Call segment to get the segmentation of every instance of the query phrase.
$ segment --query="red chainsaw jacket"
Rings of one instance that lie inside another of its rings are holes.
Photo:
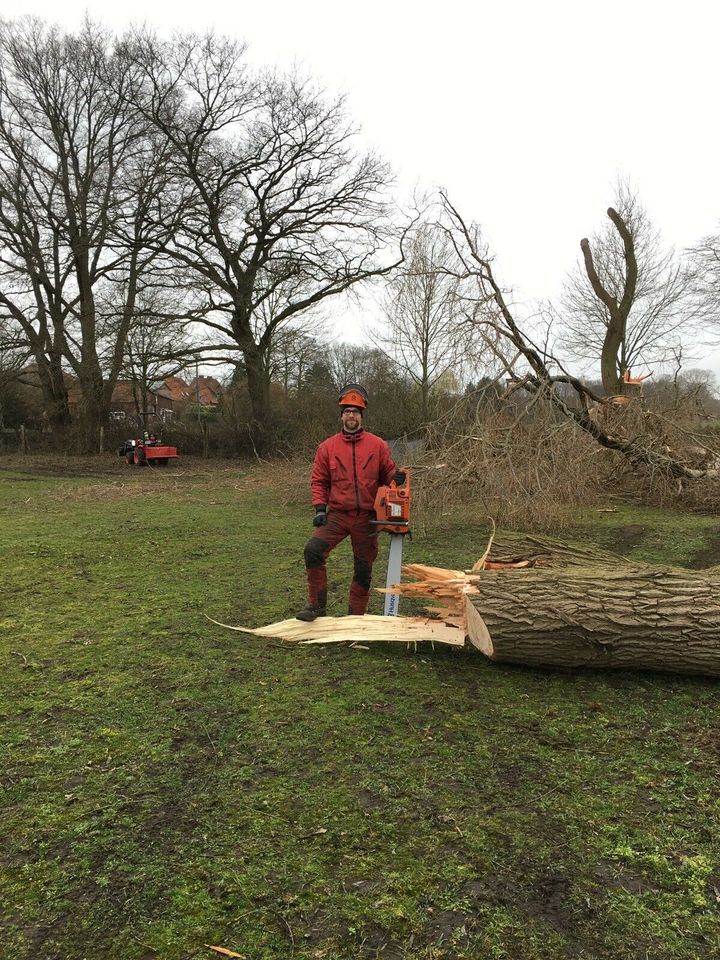
[[[387,443],[382,438],[363,430],[353,434],[339,432],[321,443],[316,453],[311,476],[312,505],[326,504],[330,510],[373,510],[378,487],[389,483],[397,469],[393,460]]]

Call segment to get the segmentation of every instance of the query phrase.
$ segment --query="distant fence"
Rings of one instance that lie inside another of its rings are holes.
[[[16,428],[2,428],[0,431],[0,450],[6,453],[27,453],[34,449],[46,449],[46,445],[42,441],[42,432],[22,425]]]

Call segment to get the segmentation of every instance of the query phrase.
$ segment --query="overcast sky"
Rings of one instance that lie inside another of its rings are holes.
[[[720,219],[720,57],[720,4],[715,0],[685,0],[681,3],[618,0],[584,3],[573,0],[507,0],[492,3],[369,1],[361,3],[277,0],[266,5],[255,2],[124,0],[120,3],[31,0],[3,0],[1,9],[6,18],[31,13],[74,29],[85,13],[119,30],[128,24],[145,22],[164,31],[213,29],[247,40],[252,59],[263,64],[302,65],[333,92],[347,92],[350,111],[368,139],[396,169],[403,189],[444,187],[466,220],[480,221],[495,253],[498,272],[527,302],[556,295],[564,275],[578,257],[580,239],[601,225],[617,174],[629,178],[668,243],[681,248],[716,230]]]

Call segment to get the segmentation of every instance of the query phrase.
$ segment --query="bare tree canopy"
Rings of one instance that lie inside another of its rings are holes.
[[[691,260],[693,279],[692,286],[697,308],[706,324],[713,341],[717,341],[720,324],[720,232],[706,236],[694,247],[688,251]]]
[[[149,408],[150,387],[167,377],[175,375],[190,365],[195,352],[188,332],[187,321],[179,316],[182,312],[182,305],[175,305],[167,292],[164,297],[159,291],[146,290],[137,297],[133,320],[127,333],[122,372],[132,385],[137,415],[145,414]]]
[[[136,67],[119,53],[110,34],[87,20],[77,35],[63,33],[34,19],[0,25],[0,309],[21,329],[31,349],[45,397],[48,415],[52,423],[66,423],[69,416],[62,366],[68,366],[76,376],[81,390],[80,417],[88,444],[107,415],[112,391],[121,369],[126,339],[143,276],[154,259],[159,237],[167,234],[167,223],[150,220],[149,212],[162,186],[162,147],[153,142],[130,102],[129,91],[137,85]],[[118,303],[118,283],[123,287],[123,299]]]
[[[455,374],[464,356],[463,329],[457,295],[458,281],[447,268],[456,255],[444,231],[431,224],[421,224],[411,233],[405,264],[387,283],[384,305],[387,332],[382,336],[382,343],[387,353],[419,389],[421,417],[425,422],[431,417],[433,391],[451,372]]]
[[[665,246],[633,189],[620,182],[604,228],[581,242],[582,258],[567,282],[560,308],[539,315],[551,321],[543,332],[499,283],[483,237],[443,196],[435,223],[423,212],[412,224],[400,216],[391,196],[392,175],[386,162],[363,146],[342,98],[329,95],[304,75],[251,68],[243,43],[217,35],[178,34],[164,40],[143,27],[119,38],[89,19],[74,33],[29,18],[0,22],[0,372],[17,396],[16,371],[22,366],[36,427],[79,425],[84,448],[96,448],[120,376],[132,382],[143,411],[151,384],[197,356],[232,367],[233,432],[256,451],[280,436],[290,437],[304,414],[329,400],[343,379],[376,384],[373,393],[387,401],[389,432],[410,432],[439,416],[475,376],[497,397],[505,380],[518,397],[541,395],[601,443],[643,463],[686,477],[670,457],[592,419],[592,406],[626,390],[625,379],[672,359],[678,376],[691,354],[701,323],[720,319],[720,237],[707,236],[681,260]],[[327,334],[328,309],[373,281],[383,281],[387,335],[373,333],[371,350],[339,343],[343,326]],[[581,381],[565,366],[568,356],[600,366],[602,388]]]
[[[303,330],[289,325],[279,329],[273,338],[268,356],[270,367],[268,374],[271,379],[282,385],[286,395],[296,394],[304,380],[308,370],[314,365],[322,361],[326,355],[326,351],[318,340]]]
[[[659,234],[636,195],[627,184],[621,182],[616,185],[615,203],[607,211],[609,224],[590,238],[581,240],[582,262],[566,282],[561,307],[566,351],[577,359],[599,361],[603,386],[608,394],[622,394],[625,372],[642,364],[646,366],[668,360],[698,313],[691,295],[691,278],[689,270],[679,262],[673,250],[664,248]]]
[[[685,466],[648,438],[627,437],[620,432],[609,432],[592,414],[591,405],[605,402],[587,385],[566,371],[560,361],[545,347],[538,348],[516,320],[505,292],[494,275],[492,260],[479,228],[466,222],[447,197],[442,195],[447,220],[446,233],[454,247],[457,257],[454,273],[459,283],[465,311],[485,344],[492,344],[497,355],[502,361],[510,385],[509,392],[524,389],[532,396],[547,397],[561,414],[591,436],[600,445],[618,452],[636,467],[655,469],[678,479],[694,479],[717,474],[717,469],[696,469]],[[567,398],[567,390],[571,391],[572,400]]]
[[[181,225],[167,250],[177,263],[196,275],[208,312],[204,323],[222,337],[218,349],[233,348],[242,355],[255,421],[260,428],[267,424],[270,405],[268,357],[277,328],[357,283],[390,271],[400,259],[390,218],[387,191],[390,180],[388,166],[372,153],[361,153],[341,99],[329,99],[310,82],[296,75],[253,74],[245,63],[243,45],[215,36],[182,36],[168,43],[142,32],[128,46],[144,79],[135,96],[139,107],[172,152],[175,190],[183,205]]]

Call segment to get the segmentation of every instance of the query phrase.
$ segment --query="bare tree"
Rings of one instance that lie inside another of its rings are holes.
[[[268,355],[269,366],[268,373],[270,380],[282,384],[286,395],[297,392],[304,379],[309,368],[324,358],[326,350],[316,338],[303,330],[290,326],[278,328],[272,339],[270,351]]]
[[[152,385],[166,377],[175,375],[190,365],[198,352],[189,333],[187,320],[177,317],[181,309],[157,294],[146,292],[138,297],[130,328],[126,337],[122,374],[131,381],[137,414],[141,416],[148,408],[148,400]]]
[[[592,405],[608,403],[578,378],[567,372],[546,346],[537,346],[517,321],[505,292],[494,275],[492,260],[479,228],[466,222],[447,197],[443,195],[446,234],[453,245],[457,259],[451,270],[459,285],[459,296],[465,305],[464,309],[484,343],[492,348],[501,364],[510,394],[524,389],[531,397],[545,398],[565,417],[591,436],[598,444],[622,454],[634,467],[649,468],[679,479],[693,479],[717,475],[718,470],[694,469],[677,460],[650,438],[642,439],[624,436],[621,432],[608,432],[592,414]]]
[[[717,341],[720,322],[720,232],[706,236],[694,247],[688,251],[692,266],[692,285],[697,307],[714,341]]]
[[[346,384],[352,382],[365,384],[375,375],[379,350],[355,344],[342,342],[334,344],[328,352],[328,359],[334,386],[338,391]]]
[[[430,419],[433,392],[451,372],[456,372],[464,353],[463,336],[457,293],[457,280],[446,267],[455,254],[445,232],[429,224],[423,224],[413,232],[403,268],[388,281],[384,306],[387,333],[383,335],[381,341],[389,355],[415,384],[420,394],[420,413],[423,421]]]
[[[566,350],[577,359],[599,361],[603,388],[609,394],[622,394],[625,372],[641,363],[648,365],[668,360],[683,336],[687,336],[696,312],[692,301],[690,272],[678,261],[674,251],[663,247],[659,233],[633,191],[624,182],[616,185],[615,205],[606,210],[610,224],[590,238],[580,241],[583,260],[566,282],[562,299]]]
[[[9,321],[0,316],[0,429],[4,426],[6,411],[12,392],[21,378],[23,370],[31,354],[24,339]]]
[[[64,301],[64,289],[68,281],[68,271],[60,253],[60,224],[55,209],[61,202],[60,172],[44,160],[52,148],[34,138],[35,91],[42,75],[37,62],[47,59],[39,49],[48,45],[40,23],[27,23],[21,26],[0,23],[0,307],[3,319],[14,327],[24,339],[34,360],[50,422],[57,425],[69,422],[67,391],[63,376],[64,325],[68,311]],[[46,84],[46,98],[60,95],[53,84]],[[54,36],[51,42],[54,48],[60,41]]]
[[[329,100],[309,82],[296,76],[253,75],[245,65],[243,45],[216,36],[183,36],[167,44],[145,33],[136,35],[131,50],[145,77],[135,100],[172,151],[175,184],[187,201],[181,225],[168,250],[177,263],[196,274],[209,313],[204,322],[222,338],[215,350],[235,349],[242,357],[256,427],[262,432],[270,420],[269,355],[276,329],[357,283],[390,271],[400,260],[388,215],[387,187],[390,181],[389,168],[374,155],[360,153],[342,99]],[[274,308],[262,312],[271,299]]]
[[[35,19],[0,25],[0,306],[23,333],[35,359],[52,423],[68,423],[69,415],[63,367],[68,366],[78,379],[81,395],[79,416],[86,444],[92,444],[99,426],[107,417],[112,390],[121,369],[126,338],[144,276],[157,255],[158,237],[167,235],[167,223],[151,215],[164,187],[162,143],[152,142],[127,96],[137,68],[115,48],[111,36],[87,20],[77,35],[66,34]],[[125,297],[116,314],[110,317],[101,304],[118,299],[107,291],[121,282]]]

